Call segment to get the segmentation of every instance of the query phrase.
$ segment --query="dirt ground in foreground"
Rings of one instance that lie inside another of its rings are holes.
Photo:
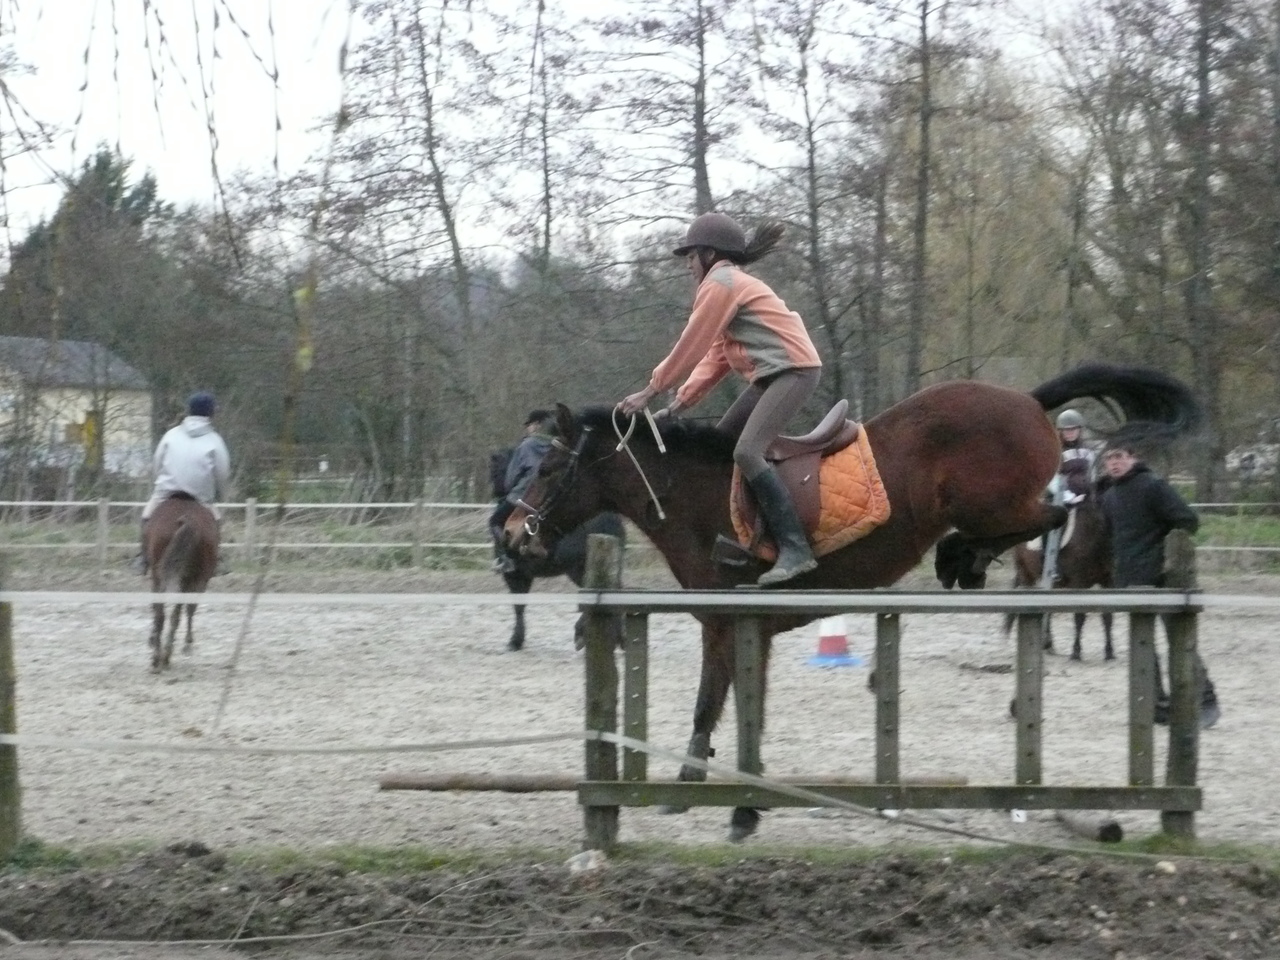
[[[862,960],[896,954],[928,960],[1158,960],[1280,957],[1280,877],[1268,866],[1181,859],[1120,858],[1048,852],[966,858],[929,832],[794,809],[769,812],[759,837],[724,867],[656,863],[652,852],[576,875],[565,864],[580,836],[580,817],[569,797],[387,795],[375,790],[378,762],[232,758],[220,761],[50,750],[22,753],[25,821],[36,837],[75,848],[124,843],[147,851],[113,867],[0,871],[0,959],[30,960],[183,960],[263,950],[278,959],[569,960]],[[529,649],[503,653],[510,612],[467,607],[260,611],[231,670],[242,612],[209,608],[194,653],[161,678],[144,669],[144,611],[78,604],[59,609],[15,608],[20,730],[55,736],[172,741],[201,736],[230,744],[432,741],[573,728],[581,712],[580,657],[571,648],[572,609],[531,608]],[[1005,716],[1011,679],[981,668],[1009,663],[1011,648],[989,619],[939,615],[904,640],[905,754],[912,772],[957,771],[980,783],[1010,776],[1012,729]],[[1204,840],[1280,846],[1274,766],[1259,747],[1280,734],[1273,616],[1229,610],[1205,617],[1200,639],[1225,702],[1224,720],[1201,741],[1206,804],[1197,824]],[[863,670],[825,671],[806,665],[817,638],[815,627],[775,643],[766,749],[781,773],[859,770],[870,762],[872,705]],[[1046,772],[1059,782],[1123,778],[1126,634],[1120,629],[1117,664],[1100,661],[1098,628],[1091,621],[1083,664],[1054,657],[1047,672]],[[671,618],[653,626],[654,740],[683,745],[696,675],[696,639],[687,621]],[[280,576],[267,585],[277,592],[493,592],[494,578],[471,574]],[[329,844],[484,852],[490,866],[373,874],[320,865]],[[727,812],[704,810],[676,818],[626,810],[623,843],[719,844]],[[1071,843],[1047,816],[1016,826],[1000,812],[943,812],[944,822],[1015,842]],[[134,578],[18,570],[8,589],[136,590]],[[306,850],[308,867],[249,867],[241,853],[277,846]],[[804,849],[879,847],[861,863],[806,862]],[[1221,593],[1275,593],[1278,578],[1251,577],[1205,583]],[[576,769],[581,747],[534,750],[532,760],[555,769]],[[449,766],[503,770],[512,754],[441,760]],[[1123,816],[1127,832],[1151,832],[1152,814]],[[717,737],[727,763],[733,756],[731,712]],[[234,575],[215,582],[221,591],[246,591],[251,579]],[[217,732],[211,719],[225,690],[230,704]],[[866,652],[868,636],[850,629],[853,649]],[[532,860],[530,846],[557,851]],[[658,574],[637,586],[665,586]]]
[[[751,858],[717,868],[616,862],[575,876],[561,863],[513,862],[465,873],[445,869],[400,876],[360,874],[319,867],[271,871],[246,867],[194,843],[141,855],[117,868],[48,874],[0,873],[0,926],[11,936],[0,954],[20,960],[103,957],[184,960],[217,952],[236,941],[243,950],[271,946],[272,957],[482,958],[591,960],[702,957],[777,960],[860,958],[889,954],[969,960],[980,958],[1250,958],[1280,956],[1280,881],[1274,873],[1252,865],[1108,860],[1056,855],[1023,855],[973,862],[923,854],[883,856],[865,863],[823,866],[795,859]],[[167,941],[153,946],[102,941]]]

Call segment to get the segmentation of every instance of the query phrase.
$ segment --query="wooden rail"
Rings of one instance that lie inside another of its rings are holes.
[[[1165,833],[1194,837],[1194,814],[1202,807],[1202,792],[1197,785],[1199,680],[1194,666],[1199,602],[1195,593],[1194,546],[1181,531],[1171,535],[1166,552],[1170,589],[1072,592],[1027,590],[963,595],[890,591],[620,591],[610,573],[616,565],[617,545],[604,535],[589,538],[589,576],[580,607],[588,616],[586,636],[586,729],[616,734],[619,692],[623,703],[623,734],[644,740],[647,697],[646,620],[652,612],[720,613],[735,618],[735,681],[738,770],[758,776],[762,768],[763,668],[760,621],[772,613],[823,615],[864,611],[874,616],[876,643],[875,783],[834,784],[817,777],[789,779],[792,785],[872,809],[935,809],[1159,810]],[[1011,784],[921,784],[902,778],[899,757],[899,652],[902,615],[929,612],[1009,612],[1016,615],[1015,711],[1017,722]],[[1044,613],[1076,611],[1129,613],[1131,629],[1128,786],[1042,785],[1042,697]],[[610,849],[616,844],[620,807],[653,805],[757,807],[812,806],[814,801],[744,783],[650,781],[641,752],[625,749],[621,776],[613,743],[587,741],[585,779],[578,786],[588,848]],[[1163,786],[1154,778],[1155,616],[1163,617],[1168,631],[1171,698],[1168,757]],[[621,682],[608,628],[609,616],[626,614],[627,628]]]

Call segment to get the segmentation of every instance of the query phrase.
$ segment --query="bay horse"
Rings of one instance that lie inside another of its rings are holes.
[[[180,492],[171,495],[158,505],[146,525],[144,547],[154,594],[171,592],[192,593],[204,592],[216,569],[220,542],[219,526],[213,512],[190,495]],[[153,605],[153,624],[150,639],[152,670],[156,672],[169,667],[180,619],[184,606],[186,611],[186,631],[183,652],[189,654],[194,642],[192,622],[196,608],[196,603],[173,604],[166,638],[162,641],[166,616],[165,603],[156,601]]]
[[[1113,582],[1109,525],[1095,494],[1090,493],[1081,503],[1069,508],[1072,516],[1067,525],[1070,538],[1059,547],[1055,588],[1076,590],[1094,587],[1110,588]],[[1044,557],[1042,549],[1033,549],[1027,542],[1013,547],[1014,588],[1038,586],[1043,573]],[[1070,659],[1078,661],[1082,659],[1081,637],[1087,614],[1078,611],[1074,616],[1074,636]],[[1101,613],[1105,639],[1104,660],[1115,660],[1113,644],[1113,613]],[[1003,627],[1006,637],[1012,631],[1013,615],[1006,615]],[[1052,637],[1046,628],[1044,649],[1052,651]]]
[[[515,570],[503,570],[502,577],[509,591],[514,594],[529,594],[535,579],[565,575],[576,585],[581,587],[585,578],[588,536],[594,533],[605,534],[619,538],[625,546],[625,529],[621,517],[616,513],[604,512],[581,524],[561,539],[543,557],[527,552],[513,554]],[[525,604],[515,603],[515,623],[507,646],[512,652],[523,649],[525,642]],[[579,617],[574,629],[575,647],[581,649],[584,642],[585,614]],[[615,646],[622,646],[622,620],[620,615],[615,621]]]
[[[1095,397],[1127,422],[1126,437],[1172,437],[1190,430],[1199,422],[1200,407],[1184,384],[1158,371],[1093,364],[1062,374],[1027,393],[975,381],[949,381],[922,389],[863,424],[888,495],[892,516],[863,538],[820,558],[818,568],[788,582],[798,589],[867,589],[892,585],[917,565],[936,542],[935,570],[944,587],[982,588],[990,561],[1008,549],[1063,524],[1067,510],[1044,502],[1042,494],[1059,465],[1060,442],[1045,412],[1080,398]],[[513,549],[546,548],[565,532],[603,511],[616,511],[638,525],[664,557],[678,582],[686,589],[725,589],[747,582],[755,573],[715,564],[712,551],[718,536],[733,538],[729,508],[735,438],[707,425],[676,421],[661,426],[665,455],[645,429],[635,430],[626,456],[618,450],[612,408],[592,408],[575,417],[565,405],[557,406],[558,443],[546,454],[521,506],[507,520],[504,536]],[[688,756],[707,759],[734,672],[733,617],[701,613],[702,663]],[[814,620],[809,614],[781,613],[760,619],[766,659],[773,635]],[[730,840],[745,840],[758,826],[759,810],[739,807],[731,815]],[[678,775],[684,781],[705,779],[705,773],[685,764]],[[663,508],[664,520],[651,500],[650,487]]]

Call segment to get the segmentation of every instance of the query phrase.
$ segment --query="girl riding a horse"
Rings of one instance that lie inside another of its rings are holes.
[[[772,252],[786,228],[778,221],[760,224],[749,243],[741,226],[723,213],[706,213],[694,219],[674,256],[685,257],[696,287],[693,309],[687,325],[669,355],[654,369],[649,385],[621,401],[616,409],[628,416],[644,408],[652,398],[684,381],[673,402],[658,415],[671,415],[698,403],[732,368],[750,382],[716,426],[737,439],[732,457],[755,497],[766,524],[778,547],[777,561],[757,582],[762,586],[783,582],[813,570],[818,566],[789,492],[764,456],[765,450],[814,392],[820,379],[821,361],[802,320],[763,282],[740,269]]]

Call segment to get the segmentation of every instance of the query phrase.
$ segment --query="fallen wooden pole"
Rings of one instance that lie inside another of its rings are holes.
[[[534,792],[571,792],[577,790],[581,777],[570,774],[490,774],[463,772],[434,774],[385,774],[379,780],[379,789],[384,790],[410,790],[436,792],[458,791],[527,793]],[[782,783],[816,785],[845,786],[875,785],[875,779],[841,776],[790,776],[774,778]],[[918,777],[904,778],[900,783],[910,786],[968,786],[968,777],[944,775],[936,777]],[[664,782],[648,780],[644,783]]]
[[[1085,815],[1060,811],[1055,811],[1055,818],[1071,832],[1086,839],[1101,843],[1117,843],[1123,840],[1123,829],[1117,821],[1108,816],[1097,819]]]

